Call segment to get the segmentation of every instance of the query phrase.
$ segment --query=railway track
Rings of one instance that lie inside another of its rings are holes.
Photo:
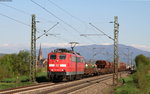
[[[52,83],[46,83],[34,85],[30,86],[17,88],[13,89],[0,91],[0,94],[50,94],[48,93],[53,94],[65,94],[76,90],[87,86],[91,85],[95,83],[97,83],[103,80],[112,78],[112,74],[106,74],[108,75],[104,75],[93,77],[87,78],[79,80],[77,80],[69,82]]]
[[[68,85],[57,87],[59,88],[52,89],[38,94],[44,94],[42,93],[47,94],[67,94],[75,91],[86,87],[100,82],[105,80],[112,79],[112,75],[108,75],[110,76],[107,76],[99,78],[93,79],[86,81],[81,82]]]
[[[107,74],[105,75],[97,76],[86,78],[79,80],[71,81],[67,82],[53,83],[52,82],[39,84],[30,86],[17,88],[13,89],[11,89],[0,91],[0,94],[63,94],[70,93],[77,90],[81,89],[94,84],[99,83],[105,80],[112,79],[112,74]]]
[[[3,90],[0,90],[0,94],[12,94],[16,93],[30,90],[42,87],[46,87],[51,86],[57,84],[55,83],[43,83],[39,84],[36,84],[28,86],[26,86],[15,88]]]

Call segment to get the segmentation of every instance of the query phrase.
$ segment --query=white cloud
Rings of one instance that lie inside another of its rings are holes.
[[[4,43],[6,44],[0,44],[0,53],[16,53],[20,51],[21,50],[28,49],[29,51],[30,47],[30,44],[27,45],[23,44],[10,44]],[[42,47],[42,48],[57,47],[61,47],[66,48],[64,47],[68,47],[72,46],[68,43],[41,43]],[[132,44],[128,46],[131,46],[145,51],[149,51],[150,53],[150,45],[144,45],[134,44]],[[112,43],[100,43],[102,44],[97,44],[100,45],[112,45]],[[88,45],[90,44],[78,44],[75,46],[83,46]],[[38,49],[40,45],[38,43],[37,47]]]
[[[9,46],[9,44],[1,44],[0,47],[5,47]]]
[[[30,45],[18,44],[0,44],[0,48],[28,48],[29,46]]]
[[[102,44],[98,44],[101,45],[112,45],[112,43],[100,43]]]
[[[123,1],[150,1],[150,0],[120,0]]]
[[[150,53],[150,45],[144,45],[134,44],[129,45],[131,46],[145,51],[149,51]]]
[[[0,44],[0,53],[16,53],[20,51],[20,50],[29,49],[29,46],[28,45],[18,44]]]
[[[42,45],[41,43],[42,47],[46,48],[51,47],[67,47],[71,46],[67,43],[42,43]]]
[[[42,48],[55,47],[70,47],[72,45],[68,43],[41,43]],[[75,46],[82,46],[87,45],[89,44],[78,44]],[[39,45],[38,46],[39,48]]]

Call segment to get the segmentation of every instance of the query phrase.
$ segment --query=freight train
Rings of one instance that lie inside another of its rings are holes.
[[[63,79],[70,80],[80,79],[85,76],[98,75],[102,74],[111,73],[113,72],[113,63],[103,60],[97,60],[95,64],[91,64],[87,63],[84,61],[84,57],[79,54],[69,50],[65,49],[56,49],[48,54],[48,65],[47,63],[48,78],[53,81],[57,80],[62,81]],[[126,70],[126,64],[124,63],[120,63],[119,71],[123,71]]]

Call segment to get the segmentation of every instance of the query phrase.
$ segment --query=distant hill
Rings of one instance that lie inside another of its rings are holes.
[[[75,47],[74,51],[75,49],[75,51],[80,53],[81,55],[85,57],[86,60],[95,60],[102,59],[106,60],[113,61],[113,45],[86,45],[84,46],[79,46]],[[120,44],[119,45],[119,49],[120,61],[127,62],[128,62],[128,49],[129,49],[129,53],[130,57],[129,58],[131,58],[131,52],[132,54],[132,59],[136,58],[134,57],[140,54],[144,54],[146,56],[150,57],[150,52],[144,51],[141,50],[133,47]],[[45,58],[47,58],[47,54],[57,48],[59,47],[52,47],[50,48],[42,48],[43,56]],[[69,49],[71,48],[66,48]],[[38,55],[38,50],[37,53]]]
[[[4,56],[5,54],[4,53],[0,53],[0,56]]]

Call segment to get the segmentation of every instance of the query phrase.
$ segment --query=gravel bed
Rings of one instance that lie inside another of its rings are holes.
[[[99,83],[97,83],[95,84],[81,89],[70,93],[68,94],[113,94],[113,88],[112,83],[112,79],[108,79],[108,80],[103,81]],[[121,75],[121,77],[125,77],[129,74],[122,74],[120,75],[119,73],[119,79]]]

